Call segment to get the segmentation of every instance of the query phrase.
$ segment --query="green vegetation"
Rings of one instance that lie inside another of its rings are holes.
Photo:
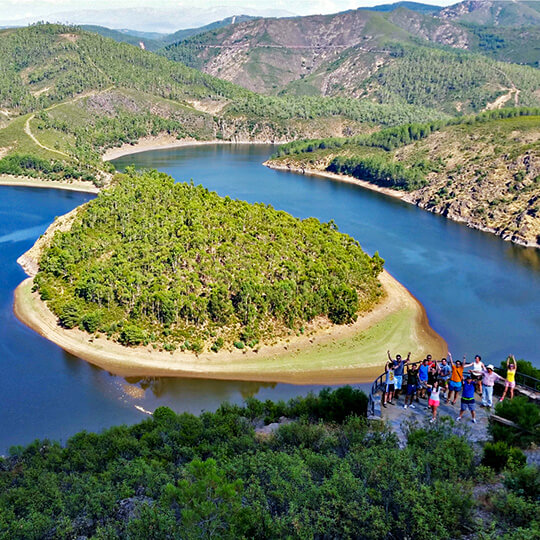
[[[40,260],[40,271],[35,280],[42,297],[47,300],[63,326],[99,330],[126,345],[156,343],[170,350],[178,347],[199,352],[221,337],[225,343],[253,347],[262,339],[272,339],[323,315],[337,325],[356,321],[357,314],[372,307],[382,294],[377,277],[384,262],[376,255],[370,259],[354,239],[338,232],[333,223],[323,224],[312,218],[301,221],[263,204],[254,205],[221,197],[199,186],[174,183],[173,179],[156,171],[139,174],[130,171],[129,175],[120,175],[117,183],[85,206],[69,232],[58,232]]]
[[[76,166],[68,165],[61,161],[47,160],[30,155],[12,154],[0,160],[0,174],[21,175],[37,178],[46,178],[54,180],[73,180],[90,181],[100,185],[95,174],[92,170],[84,166]]]
[[[494,62],[479,54],[433,49],[424,47],[394,46],[391,54],[394,60],[379,70],[370,78],[366,80],[365,85],[373,88],[373,93],[381,103],[406,103],[429,108],[441,109],[447,113],[454,114],[458,111],[467,112],[479,112],[499,96],[508,92],[501,90],[494,90],[494,86],[499,85],[506,89],[515,86],[520,89],[520,104],[526,106],[538,106],[538,99],[535,92],[540,85],[540,71],[527,67]]]
[[[538,468],[519,466],[515,461],[499,475],[487,466],[476,467],[474,449],[449,423],[441,422],[438,426],[409,430],[407,446],[400,448],[397,437],[379,423],[370,424],[365,418],[367,399],[362,392],[346,387],[280,403],[248,399],[244,407],[223,404],[214,414],[206,412],[197,417],[186,413],[178,415],[166,408],[157,408],[152,418],[130,427],[115,427],[98,434],[82,432],[69,439],[64,447],[46,440],[11,449],[8,457],[0,459],[0,537],[12,540],[49,537],[128,538],[137,539],[158,538],[383,538],[448,539],[462,536],[488,538],[512,539],[537,537],[540,523],[537,501],[539,489]],[[254,427],[277,421],[281,416],[290,419],[270,435],[256,434]],[[473,483],[485,482],[486,499],[474,499]],[[505,484],[494,490],[490,484],[502,480]],[[476,520],[476,506],[480,506],[482,520]]]
[[[252,94],[236,100],[227,108],[227,112],[233,115],[245,115],[249,117],[264,118],[275,120],[288,120],[297,118],[310,119],[338,116],[370,124],[393,125],[409,122],[415,120],[426,121],[448,118],[446,114],[424,108],[405,104],[388,106],[384,104],[377,104],[367,100],[363,101],[355,99],[339,97],[301,97],[287,96],[277,97]]]
[[[410,191],[418,189],[427,184],[426,173],[439,170],[440,162],[430,162],[423,158],[405,164],[395,161],[393,151],[399,148],[424,139],[448,126],[473,126],[501,119],[521,117],[535,117],[540,115],[540,108],[509,108],[485,112],[474,116],[463,116],[421,124],[415,123],[386,128],[371,134],[345,138],[332,138],[300,141],[296,141],[280,146],[271,159],[277,159],[288,157],[313,161],[320,157],[331,156],[325,171],[351,176],[385,187]]]

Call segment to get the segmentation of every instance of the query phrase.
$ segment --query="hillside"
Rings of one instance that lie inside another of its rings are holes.
[[[471,443],[469,431],[450,420],[429,427],[417,423],[409,428],[404,445],[383,423],[366,420],[367,395],[358,390],[344,387],[277,403],[250,398],[241,406],[224,404],[215,412],[177,414],[164,406],[156,409],[151,417],[135,425],[113,427],[101,433],[79,432],[63,444],[46,440],[11,449],[9,456],[0,459],[0,536],[13,539],[66,537],[122,539],[174,538],[201,539],[359,538],[370,540],[385,538],[445,539],[450,538],[485,538],[486,529],[495,530],[502,540],[538,538],[540,521],[538,513],[539,473],[537,466],[526,465],[523,451],[507,444],[499,428],[495,443],[487,442],[482,450]],[[520,406],[538,421],[536,406],[516,401],[512,413]]]
[[[540,246],[540,117],[537,110],[520,110],[521,116],[512,116],[517,113],[509,109],[471,119],[428,125],[413,125],[384,130],[367,137],[294,143],[282,148],[270,165],[306,170],[322,171],[352,176],[383,187],[408,192],[401,197],[421,207],[521,244],[535,246]]]
[[[486,28],[481,36],[477,30],[452,21],[440,19],[401,7],[387,13],[356,10],[331,15],[276,19],[259,19],[205,33],[165,48],[162,53],[170,59],[181,62],[254,91],[267,94],[343,96],[369,99],[381,103],[404,103],[421,106],[442,108],[447,113],[478,112],[514,87],[520,90],[520,105],[539,105],[540,71],[496,61],[471,52],[488,52],[496,58],[536,64],[537,60],[530,48],[529,39],[537,33],[536,29],[507,36],[491,35]],[[492,54],[491,49],[498,49],[496,39],[505,40],[505,53]]]
[[[284,141],[298,138],[354,134],[381,124],[393,125],[419,117],[426,120],[444,117],[439,112],[412,106],[391,107],[344,99],[303,98],[295,99],[267,98],[139,48],[72,27],[48,24],[2,31],[0,42],[0,70],[4,75],[0,80],[0,159],[0,173],[59,179],[84,178],[100,184],[107,179],[108,166],[101,163],[100,156],[108,148],[136,142],[141,137],[162,135],[174,140]]]
[[[155,172],[120,176],[114,185],[84,207],[68,232],[58,232],[39,260],[40,271],[35,279],[39,292],[65,328],[79,327],[91,333],[100,332],[125,345],[149,344],[170,351],[180,348],[200,352],[223,348],[254,348],[259,343],[270,343],[313,325],[349,324],[374,306],[383,294],[376,276],[382,271],[383,259],[366,255],[354,239],[338,232],[333,224],[322,224],[313,218],[301,220],[262,204],[255,205],[220,197],[199,186],[175,184],[173,178]]]
[[[532,2],[524,0],[467,0],[440,10],[436,16],[442,19],[474,24],[504,27],[504,26],[511,27],[540,25],[540,11],[538,8],[538,2]]]

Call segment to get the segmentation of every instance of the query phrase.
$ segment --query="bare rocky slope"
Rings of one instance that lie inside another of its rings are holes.
[[[537,105],[540,98],[535,93],[540,87],[540,72],[527,67],[495,62],[487,57],[527,64],[536,65],[529,45],[538,39],[537,26],[509,35],[500,29],[468,26],[449,16],[439,17],[399,7],[386,13],[363,10],[353,10],[331,15],[273,19],[259,19],[224,27],[169,46],[162,51],[165,56],[254,91],[270,94],[341,96],[368,98],[381,103],[406,103],[431,107],[439,106],[448,113],[477,112],[495,100],[509,87],[509,80],[521,90],[521,105]],[[420,83],[431,95],[427,101],[417,87]]]

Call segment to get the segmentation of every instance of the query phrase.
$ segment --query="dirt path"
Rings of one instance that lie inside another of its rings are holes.
[[[35,114],[32,114],[25,122],[24,130],[27,135],[31,138],[34,143],[43,149],[49,152],[56,153],[68,158],[73,157],[66,153],[46,146],[41,143],[35,136],[31,131],[30,122],[35,118]]]
[[[494,110],[499,109],[505,106],[513,97],[515,106],[518,106],[519,102],[519,98],[520,90],[516,87],[514,83],[506,73],[500,69],[496,68],[494,69],[502,75],[503,75],[509,84],[511,88],[507,88],[508,93],[498,97],[494,102],[487,104],[485,110]]]

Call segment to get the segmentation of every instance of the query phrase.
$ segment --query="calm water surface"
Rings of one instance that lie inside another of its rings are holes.
[[[352,234],[370,254],[377,250],[386,261],[386,268],[416,295],[426,308],[433,327],[443,335],[456,355],[481,353],[486,360],[497,364],[510,352],[540,365],[537,349],[540,333],[540,251],[513,246],[485,233],[478,232],[377,193],[319,178],[274,171],[260,165],[273,150],[270,146],[221,146],[217,145],[150,152],[123,157],[114,163],[119,168],[132,164],[142,168],[157,168],[182,181],[193,180],[221,194],[254,202],[265,202],[302,218],[313,216],[325,221],[334,219],[341,231]],[[213,410],[224,400],[239,403],[252,394],[261,399],[285,399],[318,387],[298,387],[289,385],[180,379],[128,380],[114,376],[68,354],[19,323],[12,314],[13,290],[26,276],[16,262],[17,257],[29,248],[53,219],[90,199],[91,195],[54,190],[0,187],[0,367],[2,371],[0,419],[0,454],[12,444],[25,444],[34,439],[46,437],[63,440],[81,429],[98,430],[114,424],[136,422],[146,416],[136,406],[152,411],[158,406],[167,405],[177,411]]]

